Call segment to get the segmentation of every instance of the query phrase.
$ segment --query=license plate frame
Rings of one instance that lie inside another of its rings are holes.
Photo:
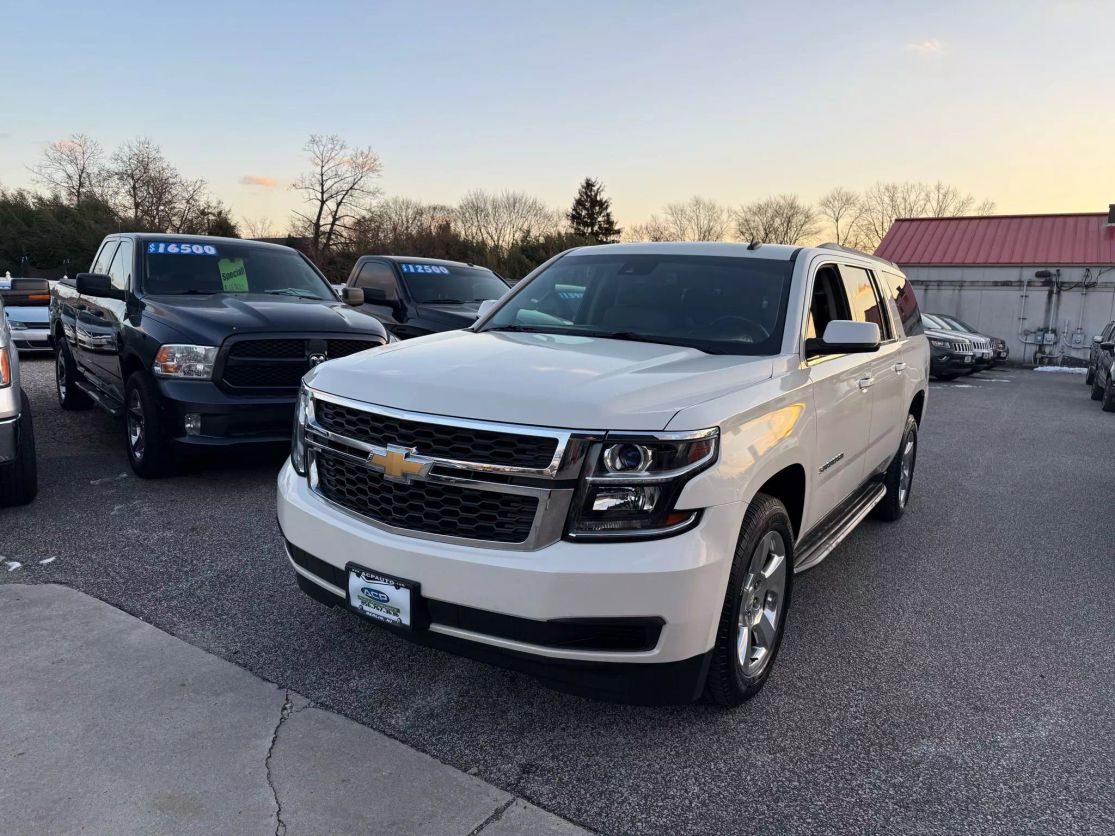
[[[348,608],[364,618],[382,625],[406,631],[414,631],[425,627],[420,584],[351,562],[346,565],[346,601]],[[363,588],[368,590],[367,595],[360,595]]]

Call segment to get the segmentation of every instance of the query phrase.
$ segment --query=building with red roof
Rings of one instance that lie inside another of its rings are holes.
[[[899,265],[915,285],[922,310],[954,315],[983,332],[1007,339],[1014,360],[1085,359],[1093,336],[1115,317],[1115,203],[1107,213],[1088,213],[896,219],[875,253]]]

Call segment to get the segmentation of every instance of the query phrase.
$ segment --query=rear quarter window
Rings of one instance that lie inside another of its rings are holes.
[[[918,335],[923,333],[922,319],[912,284],[908,278],[903,275],[885,272],[880,272],[883,288],[888,297],[888,302],[891,306],[892,318],[901,325],[904,335],[908,337]]]

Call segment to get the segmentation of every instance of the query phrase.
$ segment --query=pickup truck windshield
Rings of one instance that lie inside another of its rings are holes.
[[[491,271],[483,268],[428,264],[415,264],[403,262],[398,265],[411,297],[417,304],[432,303],[458,303],[475,302],[499,298],[508,291],[508,286]]]
[[[218,294],[265,294],[297,297],[316,300],[335,300],[335,295],[325,281],[301,255],[292,250],[232,243],[198,244],[194,242],[148,241],[143,244],[142,288],[148,294],[159,295]]]
[[[636,255],[612,254],[568,256],[557,261],[514,295],[480,330],[554,333],[673,344],[721,354],[770,355],[780,351],[792,268],[790,261],[755,258],[672,255]]]

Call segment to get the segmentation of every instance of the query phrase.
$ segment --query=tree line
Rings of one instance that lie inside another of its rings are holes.
[[[143,137],[127,142],[108,153],[88,135],[80,134],[49,144],[30,171],[38,190],[0,190],[0,271],[9,270],[15,275],[54,275],[86,269],[103,235],[120,230],[241,236],[282,240],[303,250],[333,280],[343,279],[357,256],[373,252],[419,255],[481,264],[515,280],[549,258],[570,247],[619,241],[724,241],[805,244],[826,240],[869,251],[877,246],[895,218],[991,213],[995,206],[945,183],[878,183],[860,192],[835,187],[813,205],[792,194],[776,195],[732,208],[701,196],[668,205],[644,222],[624,229],[617,226],[603,183],[590,177],[582,181],[569,208],[561,211],[522,191],[470,190],[454,205],[426,203],[399,195],[385,196],[379,184],[384,165],[372,148],[353,146],[336,135],[311,135],[303,148],[308,166],[289,187],[302,198],[282,233],[267,219],[234,219],[229,208],[211,194],[205,179],[189,178],[169,162],[158,145]]]

